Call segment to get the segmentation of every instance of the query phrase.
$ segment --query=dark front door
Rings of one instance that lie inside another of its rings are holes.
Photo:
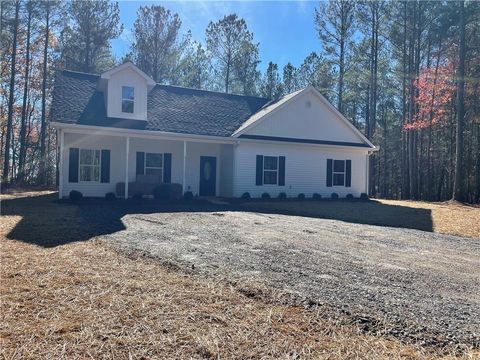
[[[216,157],[202,156],[200,158],[200,187],[199,192],[200,196],[215,196],[216,192]]]

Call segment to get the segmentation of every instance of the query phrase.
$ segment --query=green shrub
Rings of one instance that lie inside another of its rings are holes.
[[[321,194],[315,193],[314,193],[312,197],[314,200],[320,200],[322,198]]]
[[[188,192],[185,192],[183,197],[185,201],[186,200],[189,201],[193,200],[194,197],[192,192],[190,191],[186,191]]]
[[[332,193],[331,195],[331,199],[338,199],[339,197],[340,196],[336,193]]]
[[[285,192],[281,192],[280,194],[279,192],[278,198],[281,199],[286,199],[287,197],[286,193]]]
[[[270,194],[266,192],[262,194],[261,197],[263,199],[269,199],[272,197],[269,195]]]
[[[245,199],[246,200],[251,199],[251,196],[249,192],[246,192],[241,195],[241,199]]]
[[[142,202],[143,198],[143,193],[139,192],[137,192],[133,194],[132,198],[131,198],[133,202],[139,203]]]
[[[70,190],[69,197],[70,201],[74,203],[77,203],[82,200],[83,196],[83,195],[80,191],[72,190],[71,192]]]
[[[369,196],[365,193],[361,193],[360,198],[360,199],[364,200],[368,200],[369,198]]]
[[[297,199],[301,201],[305,200],[305,195],[304,193],[300,193],[301,194],[298,194],[297,198],[299,198]]]
[[[346,197],[346,199],[351,200],[355,199],[353,198],[355,197],[351,194],[347,194]]]
[[[105,196],[105,200],[109,202],[113,202],[116,200],[116,196],[115,193],[111,192],[107,192]]]

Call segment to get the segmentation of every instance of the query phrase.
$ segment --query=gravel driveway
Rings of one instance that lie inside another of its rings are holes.
[[[206,276],[223,277],[231,281],[255,281],[297,295],[299,299],[309,299],[310,304],[321,304],[356,321],[363,330],[405,338],[426,345],[442,346],[450,344],[480,346],[480,240],[450,236],[413,230],[354,224],[340,221],[294,216],[235,211],[214,212],[188,212],[141,214],[130,214],[121,218],[127,229],[106,236],[107,240],[117,248],[126,252],[145,252],[161,260],[190,270],[194,264],[195,270]]]

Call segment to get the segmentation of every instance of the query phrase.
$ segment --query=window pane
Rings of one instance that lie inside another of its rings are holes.
[[[146,168],[145,170],[145,174],[149,176],[155,177],[157,179],[155,180],[161,181],[163,178],[163,173],[162,169],[158,169]]]
[[[276,185],[277,183],[277,171],[264,171],[264,184],[272,184]]]
[[[100,150],[96,150],[95,149],[94,154],[93,164],[98,166],[99,164],[100,166]]]
[[[90,166],[80,166],[80,181],[92,181],[92,167]]]
[[[344,186],[344,179],[345,177],[343,173],[337,174],[338,173],[334,173],[333,176],[333,185],[336,186]]]
[[[96,166],[92,167],[92,181],[100,181],[100,168],[99,166]]]
[[[130,100],[122,100],[122,112],[129,113],[133,113],[134,111],[134,102]]]
[[[345,170],[345,161],[343,160],[334,160],[334,167],[333,171],[336,172],[344,172]]]
[[[264,159],[264,170],[277,170],[277,157],[267,156],[265,156]]]
[[[81,149],[80,152],[80,164],[82,164],[91,165],[93,162],[93,150],[87,150]]]
[[[150,153],[146,153],[146,167],[162,167],[162,154]]]
[[[127,100],[125,99],[132,100],[133,102],[134,98],[134,87],[124,86],[122,88],[122,100]]]

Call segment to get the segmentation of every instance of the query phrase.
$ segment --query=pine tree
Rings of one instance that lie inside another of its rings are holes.
[[[182,49],[186,46],[187,41],[180,41],[179,36],[179,32],[181,25],[181,21],[178,14],[173,14],[162,6],[154,5],[148,6],[140,7],[137,13],[137,18],[134,24],[134,41],[131,47],[134,62],[147,74],[153,78],[156,82],[171,83],[175,76],[176,67],[179,62]]]
[[[111,54],[110,41],[120,35],[124,27],[120,24],[118,3],[113,3],[106,0],[72,0],[67,6],[67,11],[69,19],[69,23],[62,32],[61,41],[61,56],[63,64],[68,69],[91,73],[100,73],[112,67],[115,62]]]
[[[208,50],[211,54],[213,63],[213,67],[219,83],[223,85],[223,89],[227,93],[231,92],[233,85],[236,80],[234,71],[235,65],[240,62],[246,48],[250,48],[247,44],[253,44],[253,36],[249,31],[246,23],[244,19],[238,18],[236,14],[231,14],[216,22],[210,22],[206,30],[205,36]]]

